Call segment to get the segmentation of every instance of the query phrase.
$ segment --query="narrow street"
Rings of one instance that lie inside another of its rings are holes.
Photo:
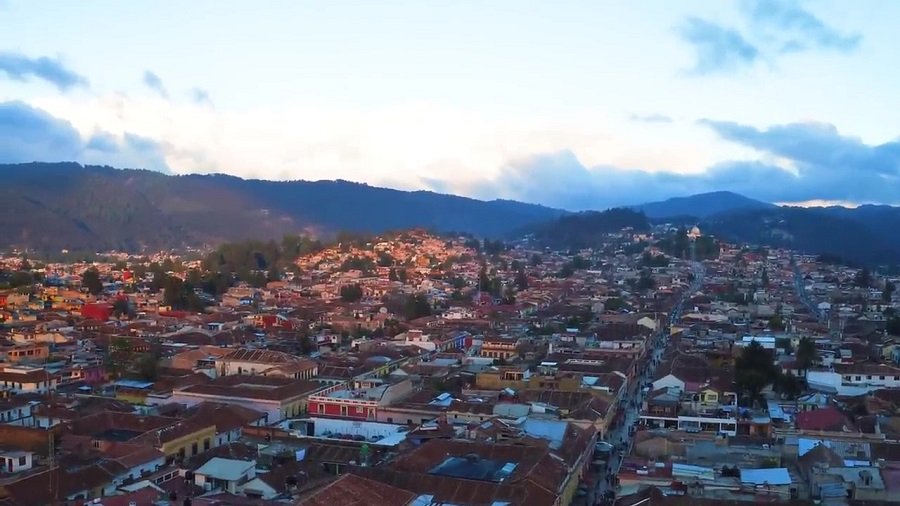
[[[609,491],[616,491],[615,479],[621,467],[624,457],[630,454],[634,442],[631,428],[636,428],[644,395],[643,386],[651,380],[666,348],[670,328],[664,327],[654,338],[651,358],[635,379],[628,385],[626,393],[621,401],[621,405],[624,409],[624,416],[621,422],[608,432],[606,442],[613,445],[606,468],[599,473],[593,496],[593,504],[609,504],[614,496],[608,496]],[[683,294],[670,313],[669,324],[673,324],[680,320],[683,310],[683,306],[690,296],[701,288],[705,274],[705,268],[701,262],[692,262],[693,279],[689,287]]]

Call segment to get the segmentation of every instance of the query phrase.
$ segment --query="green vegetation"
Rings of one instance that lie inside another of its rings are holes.
[[[103,284],[98,270],[92,267],[88,269],[82,274],[81,283],[82,287],[88,291],[88,293],[97,296],[103,289]]]
[[[363,295],[363,290],[359,284],[352,284],[350,285],[346,285],[341,287],[340,291],[341,301],[350,303],[357,302],[362,299]]]
[[[423,317],[432,315],[432,309],[425,295],[421,294],[416,294],[407,298],[404,309],[404,313],[407,320],[412,320]]]
[[[762,400],[761,392],[768,385],[772,384],[778,378],[778,371],[774,363],[772,354],[757,342],[753,341],[744,348],[736,362],[735,381],[740,394],[751,408]]]
[[[627,228],[637,231],[646,231],[650,229],[649,223],[643,213],[623,208],[617,208],[599,212],[584,212],[567,215],[545,224],[533,227],[529,230],[540,244],[553,247],[565,247],[579,249],[596,247],[602,245],[607,239],[609,234],[617,233]]]

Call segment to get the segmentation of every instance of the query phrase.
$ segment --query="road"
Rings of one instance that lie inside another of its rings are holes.
[[[815,303],[812,300],[807,293],[805,287],[802,274],[793,258],[791,260],[794,276],[794,288],[802,304],[804,304],[810,312],[813,315],[822,323],[826,323],[825,319]]]
[[[606,441],[615,446],[610,454],[606,469],[599,474],[593,496],[594,504],[604,504],[603,499],[609,491],[615,491],[615,485],[614,480],[620,470],[624,456],[630,454],[633,444],[633,435],[630,431],[631,427],[636,427],[644,395],[641,387],[652,379],[655,371],[667,346],[668,328],[663,328],[654,338],[651,358],[639,373],[636,379],[628,385],[627,391],[622,400],[625,411],[624,422],[615,426],[612,430],[608,431]],[[699,262],[692,262],[692,267],[693,280],[671,311],[669,317],[670,324],[678,322],[682,316],[684,303],[689,299],[690,295],[699,290],[702,286],[706,271],[705,266]]]

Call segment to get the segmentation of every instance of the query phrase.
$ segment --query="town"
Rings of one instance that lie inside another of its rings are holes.
[[[627,228],[603,236],[601,247],[551,249],[528,237],[508,242],[412,229],[373,236],[343,234],[327,244],[304,236],[223,245],[216,249],[138,255],[114,252],[80,257],[65,251],[51,259],[13,250],[0,259],[0,460],[0,505],[406,505],[412,506],[716,504],[751,502],[851,504],[900,501],[900,296],[893,290],[899,279],[877,269],[846,266],[796,251],[721,241],[694,229],[662,224],[641,233]]]

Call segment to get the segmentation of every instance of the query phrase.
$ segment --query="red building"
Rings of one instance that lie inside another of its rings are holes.
[[[110,317],[113,311],[112,305],[105,303],[87,303],[82,306],[81,311],[82,317],[101,321],[107,321]]]
[[[324,391],[309,397],[308,404],[308,414],[313,415],[327,416],[338,418],[374,421],[378,420],[378,410],[404,398],[412,392],[411,382],[407,379],[391,384],[385,384],[380,380],[376,379],[358,383],[358,388],[348,388],[344,385],[338,388]]]

